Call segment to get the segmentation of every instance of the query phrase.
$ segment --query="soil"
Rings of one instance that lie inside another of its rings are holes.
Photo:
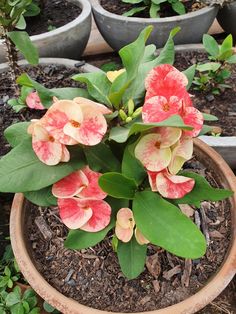
[[[229,205],[227,201],[213,203],[207,202],[202,203],[201,209],[191,210],[187,213],[195,223],[199,224],[207,238],[209,236],[209,244],[205,257],[195,260],[185,260],[168,253],[159,247],[149,245],[145,269],[143,273],[135,280],[127,280],[122,273],[116,256],[111,245],[111,233],[106,237],[104,241],[92,248],[77,251],[65,249],[62,242],[66,237],[68,230],[62,223],[59,217],[57,208],[38,208],[30,204],[30,213],[27,225],[27,233],[33,250],[32,254],[36,266],[50,284],[65,295],[70,297],[85,305],[102,310],[118,312],[139,312],[152,310],[165,307],[179,302],[193,294],[204,285],[220,266],[225,256],[230,240],[230,216]],[[185,166],[205,175],[212,185],[217,186],[215,174],[205,169],[198,161],[193,161]],[[44,220],[44,231],[35,223],[39,218]],[[48,229],[45,233],[45,223]]]
[[[10,149],[9,145],[6,141],[3,134],[5,129],[9,126],[20,121],[30,121],[31,119],[40,118],[46,111],[34,110],[28,108],[24,109],[17,113],[7,104],[7,101],[15,96],[15,91],[12,87],[11,80],[5,71],[4,73],[0,73],[0,149],[0,156],[5,155]],[[30,67],[26,69],[28,74],[33,79],[48,88],[71,87],[78,87],[79,84],[71,79],[71,76],[76,73],[80,72],[79,67],[76,69],[69,69],[63,66],[51,65],[44,66]]]
[[[145,6],[142,2],[136,5],[122,2],[122,0],[100,0],[100,3],[103,8],[108,11],[115,14],[122,15],[133,8],[138,7]],[[199,2],[194,0],[185,0],[187,1],[183,1],[185,6],[186,12],[187,13],[195,11],[205,7],[205,4]],[[162,3],[161,6],[160,17],[164,17],[177,16],[179,15],[174,11],[169,3]],[[145,10],[135,14],[132,16],[144,18],[148,18],[150,17],[149,12],[149,8],[145,9]]]
[[[26,22],[27,22],[27,26],[26,30],[30,35],[34,35],[41,34],[60,27],[63,26],[77,18],[81,12],[80,6],[76,5],[69,1],[63,0],[44,0],[44,6],[41,10],[40,15],[32,17],[27,17]]]

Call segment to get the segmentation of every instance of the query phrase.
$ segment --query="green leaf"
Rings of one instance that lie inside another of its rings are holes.
[[[156,58],[154,52],[155,54],[156,48],[157,47],[153,44],[149,44],[151,45],[147,45],[145,48],[144,55],[142,61],[142,63],[144,63],[154,60]]]
[[[105,192],[109,195],[116,198],[133,199],[135,192],[137,188],[135,181],[119,173],[113,172],[109,172],[111,173],[106,173],[102,175],[99,179],[99,185],[102,189]]]
[[[126,243],[119,241],[118,245],[117,252],[118,257],[122,272],[129,279],[133,279],[139,276],[139,275],[144,269],[145,261],[146,259],[147,245],[139,245],[136,240],[134,236],[133,237],[128,243]]]
[[[40,314],[41,313],[41,309],[38,307],[36,307],[32,309],[29,313],[30,314]],[[58,311],[58,313],[59,313],[59,312]]]
[[[109,93],[110,88],[111,84],[107,77],[105,72],[100,71],[102,72],[85,73],[81,74],[77,74],[72,77],[73,80],[88,84],[87,85],[87,88],[90,95],[95,99],[103,104],[107,104],[110,108],[112,105],[108,97],[107,96]]]
[[[139,160],[135,158],[134,153],[134,147],[136,143],[132,145],[127,145],[125,149],[122,161],[122,173],[126,176],[136,181],[137,185],[141,184],[144,179],[146,176],[147,175],[145,170],[143,166]]]
[[[236,54],[233,55],[226,59],[227,62],[231,64],[235,64],[236,62]]]
[[[26,32],[22,31],[11,31],[13,32],[8,32],[7,35],[15,45],[17,48],[23,55],[28,62],[33,65],[37,65],[39,60],[39,57],[37,49],[31,41],[29,36]]]
[[[177,13],[181,15],[186,13],[185,7],[183,3],[178,0],[178,1],[172,3],[172,9]]]
[[[9,307],[10,307],[20,302],[21,300],[20,294],[15,291],[15,288],[14,291],[9,293],[7,297],[6,298],[6,306]]]
[[[25,19],[23,15],[21,15],[16,25],[15,26],[16,29],[22,30],[26,28],[26,23]]]
[[[126,3],[137,4],[143,2],[143,0],[122,0],[122,2]]]
[[[215,116],[210,114],[202,113],[203,117],[205,121],[218,121],[218,118]]]
[[[12,147],[14,147],[21,143],[22,141],[26,139],[30,139],[31,137],[27,132],[28,126],[32,123],[28,122],[20,122],[10,126],[4,131],[4,135],[8,142]]]
[[[176,204],[187,204],[194,205],[198,207],[200,207],[200,202],[205,200],[214,201],[218,201],[229,197],[233,195],[233,192],[225,189],[217,189],[210,186],[210,185],[205,178],[195,173],[182,171],[181,174],[182,175],[186,177],[192,178],[195,180],[195,184],[193,190],[182,198],[174,200],[175,205]]]
[[[217,42],[211,35],[205,34],[203,36],[203,44],[205,49],[210,55],[216,59],[218,56],[220,52],[220,50]]]
[[[54,88],[50,90],[53,94],[55,96],[59,99],[65,99],[72,100],[77,97],[83,97],[89,99],[91,98],[89,94],[86,89],[80,88],[72,88],[67,87],[63,88]]]
[[[20,85],[29,87],[34,89],[37,90],[39,96],[41,101],[44,106],[44,107],[48,108],[51,106],[52,102],[52,98],[54,95],[54,93],[50,90],[46,88],[42,85],[32,79],[25,73],[24,73],[18,77],[16,82]]]
[[[158,11],[159,12],[160,10],[160,5],[158,4],[153,3],[155,2],[151,2],[151,5],[149,10],[149,14],[151,18],[155,18],[159,17]]]
[[[188,91],[191,86],[195,75],[196,69],[196,65],[194,64],[184,71],[181,73],[185,74],[188,80],[188,84],[186,88]]]
[[[44,300],[43,306],[44,310],[49,313],[53,313],[55,309],[55,308],[45,301]]]
[[[79,229],[75,230],[70,230],[67,237],[66,241],[64,242],[64,246],[67,248],[72,249],[79,250],[94,246],[95,245],[104,239],[107,234],[115,225],[115,220],[113,216],[108,226],[102,230],[98,232],[87,232]]]
[[[30,312],[30,308],[28,303],[26,301],[22,301],[22,304],[25,311],[23,312],[29,313]]]
[[[103,143],[99,143],[98,145],[88,147],[84,147],[84,151],[88,164],[92,170],[97,171],[107,172],[111,171],[115,171],[119,172],[121,167],[120,164],[119,160],[115,157],[110,148],[110,147]]]
[[[123,143],[126,142],[129,137],[130,136],[137,133],[146,131],[152,129],[156,127],[175,127],[180,128],[184,130],[190,130],[194,129],[191,126],[185,125],[182,119],[179,115],[174,115],[169,118],[160,122],[156,123],[134,123],[129,127],[131,128],[125,127],[116,127],[111,130],[109,137],[110,140],[113,140],[119,143]]]
[[[233,53],[233,38],[231,34],[229,34],[224,40],[221,45],[220,48],[220,53],[219,60],[223,60],[220,58],[227,52],[231,52],[232,55]]]
[[[32,149],[31,139],[27,139],[17,146],[0,160],[0,192],[23,192],[39,190],[54,183],[78,169],[82,168],[85,164],[85,159],[81,148],[77,147],[71,152],[71,160],[67,163],[61,163],[55,166],[48,166],[39,160]]]
[[[146,9],[146,5],[145,7],[143,6],[141,7],[135,7],[124,13],[122,15],[127,17],[132,16],[135,14],[145,10]]]
[[[213,126],[205,125],[204,124],[198,136],[205,135],[203,134],[211,133],[213,128]]]
[[[25,13],[24,11],[24,16],[27,17],[31,17],[39,15],[40,11],[40,9],[38,5],[35,3],[34,2],[30,3],[27,7]]]
[[[20,303],[18,303],[12,306],[11,307],[11,314],[24,314],[25,312],[23,305]]]
[[[52,194],[51,189],[52,187],[50,186],[36,191],[33,191],[25,192],[24,195],[30,202],[39,206],[56,206],[57,204],[57,198],[55,198]]]
[[[206,242],[204,237],[195,224],[179,210],[179,208],[168,202],[159,195],[150,191],[145,191],[136,193],[133,203],[133,209],[134,217],[137,227],[150,242],[163,248],[171,253],[181,257],[195,259],[203,256],[206,250]]]
[[[202,64],[198,64],[196,68],[199,72],[211,71],[215,72],[221,67],[221,63],[215,62],[207,62],[209,63]]]

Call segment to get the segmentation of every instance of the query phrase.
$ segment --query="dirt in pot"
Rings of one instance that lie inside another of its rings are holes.
[[[63,26],[72,21],[78,17],[82,11],[81,8],[70,1],[62,0],[44,0],[44,6],[41,10],[40,14],[36,16],[32,17],[27,17],[26,21],[27,23],[26,31],[31,35],[36,35],[40,34],[45,33]]]
[[[100,3],[102,7],[106,10],[110,12],[118,15],[122,15],[126,12],[138,6],[138,7],[145,6],[143,3],[138,3],[138,5],[123,2],[122,0],[100,0]],[[186,14],[200,9],[206,6],[205,5],[205,4],[198,1],[192,0],[187,0],[183,2],[186,10]],[[178,14],[174,11],[169,3],[162,3],[161,5],[161,9],[159,13],[160,17],[165,17],[178,16]],[[135,17],[148,18],[150,17],[149,12],[149,8],[148,8],[143,11],[137,13],[133,15]]]
[[[223,136],[236,136],[236,65],[231,65],[230,67],[231,75],[229,79],[227,79],[225,83],[229,85],[232,88],[226,88],[218,95],[214,95],[210,92],[198,91],[194,90],[195,85],[193,83],[189,91],[193,96],[194,106],[198,108],[202,112],[214,115],[218,118],[218,121],[210,122],[207,121],[206,124],[215,126],[215,134],[219,133]],[[176,59],[174,65],[180,70],[185,70],[190,66],[197,63],[204,63],[209,62],[205,53],[194,51],[190,52],[176,53]]]
[[[27,224],[27,232],[32,249],[33,260],[38,270],[51,285],[63,294],[76,300],[80,303],[97,309],[118,312],[136,312],[147,311],[166,307],[179,302],[190,296],[200,289],[217,270],[223,261],[230,242],[231,226],[229,203],[225,201],[212,203],[204,201],[200,209],[194,209],[188,206],[182,209],[202,230],[206,237],[208,244],[207,252],[203,258],[195,260],[185,260],[168,253],[159,247],[149,245],[145,269],[143,273],[135,280],[127,280],[122,273],[118,261],[117,256],[114,252],[111,245],[111,233],[103,241],[94,247],[77,251],[65,249],[63,243],[68,231],[59,218],[57,208],[38,208],[29,204],[30,213]],[[215,174],[207,170],[198,161],[193,161],[186,164],[187,169],[191,169],[205,176],[213,186],[217,186]],[[40,218],[41,224],[37,223]]]
[[[2,72],[4,73],[0,73],[0,136],[0,156],[4,155],[11,149],[4,137],[4,130],[9,126],[13,124],[18,122],[29,121],[32,119],[37,119],[41,117],[45,112],[40,110],[24,109],[17,113],[7,104],[8,100],[15,96],[15,91],[13,87],[12,88],[12,83],[7,72]],[[48,88],[71,87],[81,87],[78,82],[73,81],[71,78],[72,75],[80,72],[80,68],[66,68],[65,66],[50,64],[52,65],[48,65],[26,68],[28,75],[39,83],[43,85]]]

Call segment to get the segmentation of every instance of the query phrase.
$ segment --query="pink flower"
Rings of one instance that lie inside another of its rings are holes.
[[[150,71],[145,83],[147,91],[144,105],[142,109],[142,118],[145,123],[160,122],[169,118],[173,115],[179,114],[185,123],[195,128],[191,131],[185,131],[186,135],[194,137],[198,135],[203,125],[203,117],[200,111],[193,107],[189,94],[186,89],[186,86],[188,82],[184,74],[179,71],[171,65],[161,65]]]
[[[58,164],[60,162],[65,162],[69,161],[70,157],[69,151],[67,150],[66,146],[55,140],[55,138],[49,134],[45,128],[40,124],[40,120],[35,122],[34,122],[29,126],[28,131],[32,136],[32,147],[35,153],[41,162],[51,166],[54,165]]]
[[[151,187],[152,191],[158,191],[163,197],[171,199],[178,199],[183,197],[190,192],[191,192],[194,186],[195,182],[192,178],[184,177],[185,176],[171,175],[167,170],[167,169],[162,170],[164,171],[158,172],[152,172],[148,171],[149,182]]]
[[[70,100],[60,100],[54,103],[49,109],[42,120],[43,124],[50,134],[51,134],[60,142],[67,145],[74,145],[78,143],[90,146],[100,143],[107,130],[107,124],[103,114],[111,112],[104,106],[84,98],[79,97],[74,99],[74,101]]]
[[[52,190],[53,195],[58,198],[58,204],[60,216],[64,224],[71,229],[80,229],[91,232],[96,232],[101,230],[109,224],[111,213],[111,208],[109,204],[103,200],[107,194],[102,191],[98,184],[98,180],[101,174],[93,171],[87,166],[75,172],[62,179],[53,185]]]
[[[133,235],[134,231],[135,223],[132,210],[128,208],[122,208],[118,211],[117,216],[116,225],[115,229],[115,233],[118,239],[126,243],[130,241]],[[144,236],[141,232],[141,231],[136,228],[135,231],[135,235],[137,242],[141,245],[149,243],[149,242]]]
[[[160,171],[166,168],[170,164],[171,160],[171,146],[173,145],[180,139],[182,132],[179,128],[164,127],[156,128],[156,133],[151,133],[143,136],[138,143],[135,148],[135,156],[144,166],[146,168],[150,171]]]
[[[28,94],[25,101],[26,101],[26,105],[30,108],[32,109],[43,110],[45,109],[38,95],[37,91],[33,92],[32,92]]]

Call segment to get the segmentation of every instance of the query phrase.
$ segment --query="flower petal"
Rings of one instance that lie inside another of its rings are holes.
[[[135,237],[137,242],[141,245],[148,244],[150,241],[146,239],[139,229],[137,227],[135,230]]]
[[[124,71],[125,73],[125,69],[119,69],[121,70],[109,71],[105,74],[107,74],[108,81],[109,80],[112,84],[118,76],[120,76]]]
[[[160,149],[161,142],[160,141],[160,135],[158,134],[152,134],[154,133],[143,136],[135,148],[135,156],[148,170],[153,171],[160,171],[167,167],[169,164],[171,160],[171,150],[170,148],[166,148]]]
[[[91,208],[83,203],[80,199],[74,198],[70,198],[66,199],[58,199],[59,214],[63,222],[68,228],[73,229],[77,229],[82,227],[92,216],[93,212]]]
[[[204,119],[202,113],[197,109],[193,107],[186,107],[182,116],[184,123],[193,127],[195,128],[191,131],[184,131],[184,134],[187,136],[196,137],[200,132],[202,128],[204,121]]]
[[[54,184],[53,183],[52,189],[52,193],[55,197],[60,198],[69,198],[74,196],[83,190],[88,184],[89,183],[87,178],[83,171],[79,170],[77,171],[72,173]]]
[[[82,190],[81,190],[77,196],[78,196],[81,198],[100,199],[104,199],[107,195],[107,193],[103,192],[98,183],[99,177],[103,174],[96,172],[92,171],[88,166],[84,168],[83,167],[83,172],[86,177],[88,181],[88,183],[86,187]]]
[[[121,240],[121,241],[126,243],[130,241],[133,235],[133,228],[126,228],[126,229],[122,227],[117,223],[115,229],[115,233],[118,239]]]
[[[83,199],[85,200],[80,200],[89,206],[92,210],[93,214],[89,221],[81,227],[82,230],[90,232],[97,232],[105,228],[110,222],[111,213],[111,209],[110,205],[106,202],[102,200],[89,200]]]
[[[146,100],[142,109],[142,118],[145,123],[158,122],[165,120],[173,115],[178,114],[182,106],[182,99],[177,98],[179,97],[171,96],[170,99],[165,98],[167,97],[162,96],[154,96]]]
[[[61,162],[68,162],[70,159],[70,154],[68,150],[65,145],[62,144],[62,153]]]
[[[157,172],[147,171],[148,175],[148,178],[150,186],[152,191],[154,192],[158,191],[157,189],[156,182],[156,178]]]
[[[193,150],[193,139],[189,137],[182,137],[178,143],[174,146],[172,153],[172,157],[171,162],[168,167],[169,170],[171,174],[177,174],[180,170],[185,162],[190,159],[192,158]]]
[[[156,183],[158,191],[163,197],[172,199],[176,199],[181,198],[191,191],[193,189],[195,182],[192,178],[188,178],[183,176],[169,175],[166,170],[161,172],[156,175]]]
[[[156,133],[159,134],[160,142],[160,149],[169,147],[173,145],[180,139],[182,132],[182,130],[178,128],[170,127],[160,127],[156,128]]]
[[[146,96],[146,100],[154,96],[163,96],[168,99],[172,96],[176,96],[181,99],[186,91],[186,87],[188,83],[187,77],[181,72],[171,65],[167,64],[163,64],[156,67],[150,71],[145,81],[145,86],[147,91]]]
[[[68,135],[74,139],[78,142],[85,145],[92,146],[97,144],[100,143],[107,130],[107,125],[106,121],[104,117],[100,112],[95,110],[91,110],[91,106],[85,106],[82,110],[83,116],[83,120],[81,124],[76,125],[70,122],[65,125],[63,129],[64,133]]]
[[[98,111],[103,114],[111,114],[112,112],[111,110],[104,105],[93,101],[82,97],[77,97],[72,100],[77,103],[81,106],[82,109],[85,106],[90,106],[91,108],[91,110],[95,110]]]
[[[49,109],[42,119],[41,119],[44,126],[51,135],[57,140],[61,143],[67,145],[73,145],[77,144],[77,141],[66,134],[65,134],[63,130],[65,125],[70,122],[76,125],[81,123],[83,119],[83,115],[79,105],[77,103],[70,100],[60,100],[54,103]]]
[[[32,141],[32,146],[35,153],[41,162],[42,162],[48,165],[54,165],[58,164],[61,160],[62,156],[62,145],[56,141],[53,137],[49,136],[48,132],[39,124],[35,124],[33,128]]]
[[[25,101],[27,106],[32,109],[43,110],[45,109],[42,103],[41,102],[41,101],[37,92],[35,91],[36,92],[32,92],[28,94]]]
[[[131,209],[127,208],[120,208],[117,214],[117,222],[120,226],[121,227],[125,229],[129,228],[133,229],[135,224],[133,213]]]

